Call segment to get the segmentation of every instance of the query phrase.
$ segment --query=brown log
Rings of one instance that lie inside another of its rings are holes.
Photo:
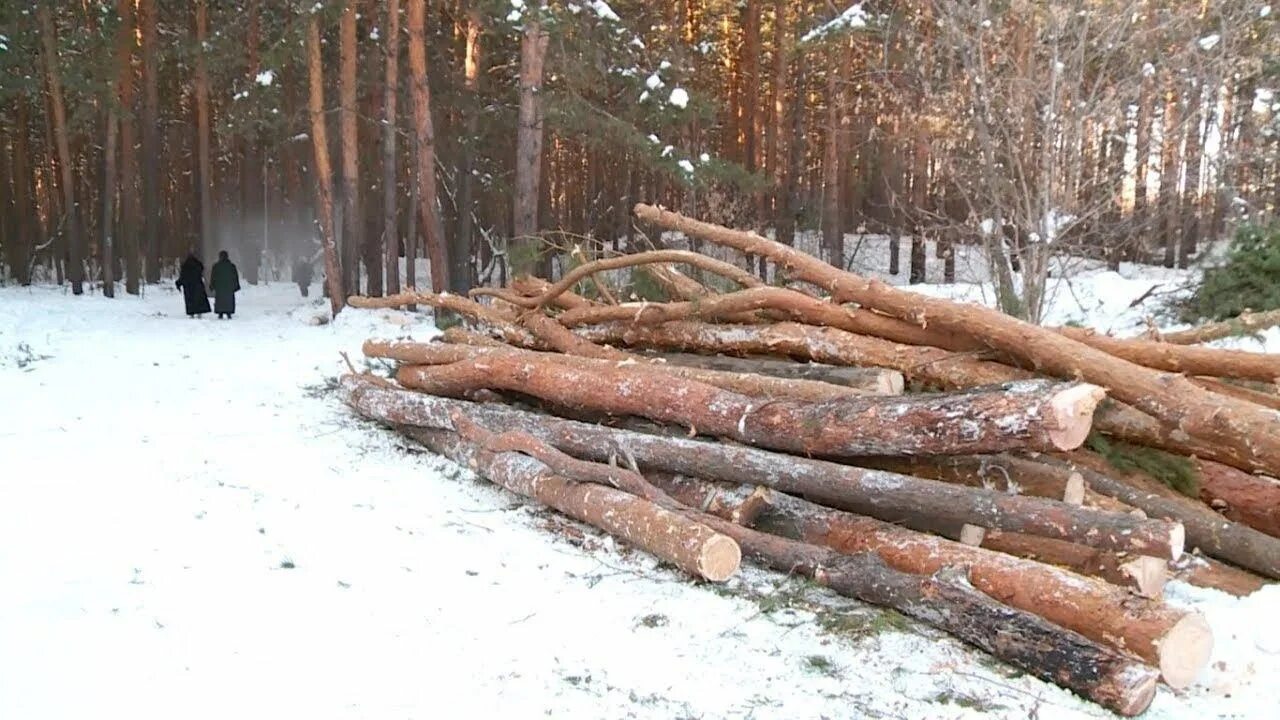
[[[810,325],[830,327],[857,334],[869,335],[911,345],[930,345],[951,350],[970,351],[981,349],[979,345],[966,337],[924,329],[891,317],[865,310],[844,307],[813,298],[791,289],[772,287],[755,287],[725,295],[713,295],[686,302],[662,303],[630,303],[622,306],[580,308],[565,313],[558,318],[567,328],[616,320],[648,325],[686,319],[722,320],[748,312],[772,309],[775,319],[790,320]]]
[[[878,368],[862,368],[756,357],[738,357],[718,355],[701,355],[685,353],[646,353],[647,357],[654,357],[674,366],[763,375],[782,379],[814,381],[844,386],[860,390],[865,394],[886,395],[897,395],[903,393],[904,381],[902,374],[896,371]]]
[[[1212,645],[1212,633],[1203,616],[1169,607],[1157,601],[1134,597],[1123,589],[1031,561],[965,545],[844,512],[833,510],[780,494],[759,515],[755,528],[775,535],[827,547],[847,554],[874,553],[892,568],[904,572],[929,575],[947,567],[967,567],[972,586],[1003,603],[1037,615],[1061,627],[1073,630],[1097,642],[1123,649],[1159,667],[1166,682],[1176,688],[1188,686],[1208,661]],[[674,482],[652,474],[649,479],[683,504],[699,507],[705,504],[715,511],[714,499],[727,493],[719,486],[689,478],[679,478]],[[749,558],[754,553],[751,545],[738,539]]]
[[[665,292],[670,300],[677,301],[691,301],[714,294],[700,283],[681,272],[669,264],[658,263],[637,268],[637,272],[645,272]]]
[[[1207,377],[1197,377],[1192,380],[1199,385],[1216,393],[1242,400],[1275,410],[1280,410],[1280,396],[1272,393],[1264,392],[1251,388]]]
[[[434,451],[470,468],[487,479],[517,494],[532,498],[572,518],[591,525],[642,549],[694,576],[720,583],[736,573],[741,557],[740,549],[734,540],[686,517],[623,491],[600,485],[575,481],[556,474],[544,463],[528,455],[516,452],[495,452],[453,433],[428,431],[416,434],[415,438]]]
[[[987,530],[979,546],[990,550],[1064,567],[1083,575],[1100,578],[1114,585],[1127,588],[1144,597],[1159,599],[1169,578],[1169,560],[1148,556],[1115,553],[1059,540],[997,530]]]
[[[984,487],[1011,494],[1019,494],[1061,500],[1069,504],[1082,505],[1086,494],[1086,486],[1082,475],[1058,467],[1008,455],[982,455],[978,456],[948,456],[928,458],[872,458],[858,459],[857,464],[898,473],[975,487]]]
[[[864,396],[868,393],[854,388],[813,381],[779,379],[766,376],[682,367],[635,357],[618,361],[549,353],[537,353],[504,346],[490,347],[397,341],[368,340],[364,344],[363,351],[366,356],[390,359],[413,365],[433,365],[482,359],[500,355],[527,356],[585,370],[625,367],[694,380],[742,394],[763,398],[785,398],[815,402]]]
[[[511,280],[511,289],[521,295],[528,297],[536,297],[546,292],[552,285],[545,280],[531,275],[524,275]],[[571,291],[565,291],[556,297],[553,303],[558,308],[569,310],[581,307],[588,307],[594,305],[591,301]]]
[[[1201,503],[1181,495],[1154,479],[1137,472],[1123,473],[1110,466],[1107,461],[1092,453],[1078,451],[1065,458],[1038,456],[1039,461],[1059,464],[1081,473],[1090,487],[1098,492],[1109,495],[1144,511],[1152,518],[1165,518],[1179,522],[1185,527],[1188,550],[1197,548],[1204,553],[1273,579],[1280,579],[1280,540],[1239,523],[1226,520]]]
[[[532,413],[498,405],[481,405],[393,389],[364,377],[345,378],[341,387],[345,400],[364,415],[386,423],[453,430],[452,413],[460,412],[492,431],[522,430],[573,456],[604,463],[620,452],[634,458],[642,468],[732,482],[749,481],[782,492],[801,495],[824,504],[889,520],[922,513],[949,522],[971,524],[1064,539],[1107,549],[1173,556],[1181,545],[1178,526],[1092,510],[1043,499],[1009,495],[979,488],[969,488],[834,463],[780,455],[753,448],[632,432]]]
[[[856,302],[906,321],[968,335],[1054,376],[1084,380],[1107,389],[1116,399],[1126,402],[1190,436],[1236,450],[1270,474],[1280,473],[1280,417],[1268,410],[1212,393],[1183,376],[1154,371],[1048,330],[976,304],[959,303],[903,290],[832,267],[809,255],[750,232],[737,231],[697,221],[650,206],[638,205],[635,212],[644,220],[661,227],[773,260],[795,276],[824,288],[838,302]]]
[[[1089,329],[1065,327],[1055,329],[1067,337],[1142,366],[1167,372],[1265,381],[1274,382],[1280,375],[1280,355],[1182,345],[1139,339],[1115,338]]]
[[[1170,569],[1175,579],[1199,587],[1214,589],[1239,597],[1247,596],[1261,589],[1269,584],[1267,580],[1258,576],[1230,565],[1202,556],[1186,553],[1183,557],[1170,563]]]
[[[937,348],[893,343],[875,337],[853,334],[833,328],[812,327],[795,323],[777,323],[766,325],[717,325],[679,320],[654,326],[609,323],[579,328],[575,332],[595,342],[655,349],[738,354],[778,354],[809,361],[840,365],[884,367],[900,371],[908,381],[942,389],[960,389],[1034,377],[1031,373],[994,362],[980,360],[969,354],[953,353]],[[1198,441],[1179,429],[1164,426],[1151,416],[1127,405],[1107,400],[1096,411],[1095,426],[1100,431],[1132,443],[1155,447],[1177,454],[1207,458],[1254,472],[1260,469],[1256,459],[1234,447]]]
[[[535,357],[496,354],[483,362],[401,367],[396,378],[403,386],[457,398],[479,389],[517,391],[561,406],[677,424],[707,434],[761,447],[812,456],[849,457],[872,455],[967,454],[1020,449],[1075,449],[1088,437],[1093,409],[1103,394],[1095,386],[1029,381],[951,394],[846,398],[818,403],[781,399],[760,403],[758,399],[695,381],[617,367],[582,370]]]
[[[1184,345],[1204,343],[1235,336],[1252,334],[1280,324],[1280,309],[1261,312],[1245,312],[1235,318],[1220,322],[1207,324],[1182,331],[1161,334],[1159,338],[1160,342]]]
[[[1249,474],[1235,468],[1209,461],[1196,459],[1199,495],[1204,502],[1230,520],[1241,523],[1272,536],[1280,538],[1280,483],[1271,478]]]
[[[348,303],[353,307],[365,309],[396,308],[423,304],[452,311],[476,321],[500,334],[508,342],[525,347],[545,347],[544,343],[526,329],[518,326],[498,312],[465,297],[446,293],[437,294],[421,292],[407,291],[398,294],[377,298],[353,296],[348,299]]]

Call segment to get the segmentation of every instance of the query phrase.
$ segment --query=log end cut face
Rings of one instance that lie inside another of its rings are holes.
[[[1189,686],[1208,663],[1213,647],[1213,637],[1211,628],[1205,618],[1197,613],[1188,613],[1163,637],[1157,643],[1158,664],[1162,679],[1172,688],[1179,689]]]
[[[1117,703],[1111,707],[1118,714],[1124,717],[1133,717],[1144,713],[1153,701],[1157,689],[1158,675],[1144,666],[1134,664],[1125,670],[1117,680]]]
[[[1099,386],[1087,384],[1078,384],[1056,394],[1050,401],[1053,428],[1049,432],[1050,441],[1060,450],[1071,450],[1077,448],[1084,443],[1092,427],[1092,418],[1095,408],[1105,396],[1105,391]]]
[[[741,561],[741,551],[737,542],[728,536],[717,534],[703,544],[702,552],[698,560],[698,573],[710,582],[724,582],[736,573]]]

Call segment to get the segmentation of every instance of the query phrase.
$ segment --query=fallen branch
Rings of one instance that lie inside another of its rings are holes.
[[[1089,329],[1062,327],[1055,330],[1067,337],[1139,365],[1165,372],[1256,380],[1274,382],[1280,375],[1280,356],[1246,351],[1206,348],[1139,339],[1114,338]]]
[[[1252,334],[1280,324],[1280,309],[1261,312],[1245,312],[1232,319],[1203,325],[1183,331],[1161,334],[1160,342],[1184,345],[1204,343],[1235,336]]]

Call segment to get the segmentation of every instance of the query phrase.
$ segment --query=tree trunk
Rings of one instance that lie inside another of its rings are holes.
[[[483,365],[454,364],[445,366],[401,368],[396,377],[404,386],[457,397],[482,389],[517,391],[562,406],[621,415],[633,415],[693,428],[702,433],[793,453],[837,457],[872,455],[964,454],[1020,449],[1074,449],[1087,437],[1093,409],[1103,394],[1095,387],[1029,381],[996,389],[930,397],[882,396],[816,403],[776,400],[760,405],[755,399],[693,381],[658,378],[620,368],[587,372],[525,358],[496,356]],[[894,417],[892,425],[875,420],[881,417]]]
[[[609,534],[644,550],[694,576],[715,582],[721,582],[736,574],[741,556],[738,546],[732,539],[682,515],[663,508],[650,501],[611,487],[575,481],[557,474],[540,460],[515,452],[492,452],[479,443],[466,440],[453,433],[428,431],[415,433],[415,438],[436,452],[472,469],[492,482],[514,493],[534,499],[570,517],[598,528]]]
[[[928,181],[929,149],[926,137],[918,136],[915,141],[911,182],[912,200],[912,212],[917,218],[912,236],[910,250],[909,284],[920,284],[926,282],[927,277],[926,266],[926,239],[924,235],[924,225],[928,210]]]
[[[840,210],[840,168],[839,139],[841,135],[840,121],[841,81],[837,63],[833,63],[827,70],[825,97],[826,106],[823,162],[823,198],[822,221],[823,250],[829,263],[838,267],[844,267],[843,225]]]
[[[400,46],[399,11],[399,0],[387,0],[385,21],[388,36],[384,46],[385,63],[384,74],[384,112],[382,160],[383,178],[383,228],[381,240],[385,254],[385,289],[388,296],[400,293],[400,256],[397,201],[399,190],[398,186],[397,159],[398,116],[397,111],[399,50]],[[413,259],[411,255],[408,260],[411,266]]]
[[[788,34],[787,0],[773,0],[773,25],[774,33],[772,53],[772,63],[771,114],[767,122],[765,155],[773,185],[772,202],[772,216],[761,217],[761,222],[774,225],[776,232],[780,215],[785,211],[785,198],[782,193],[785,174],[786,158],[784,133],[786,122],[787,71],[790,48]]]
[[[531,273],[540,265],[541,249],[537,234],[539,230],[538,212],[540,192],[544,110],[541,96],[544,62],[549,39],[537,19],[529,18],[521,39],[520,84],[515,171],[515,188],[512,237],[510,253],[512,275]]]
[[[329,156],[323,90],[324,81],[321,54],[321,35],[318,14],[310,13],[307,23],[307,40],[309,87],[309,99],[308,106],[315,166],[314,171],[317,199],[317,212],[323,243],[325,271],[325,283],[330,299],[332,314],[336,317],[344,305],[346,297],[334,234],[334,226],[332,188],[332,169]]]
[[[340,44],[339,102],[340,136],[341,140],[343,221],[341,251],[344,287],[349,292],[359,293],[361,274],[360,259],[363,237],[358,150],[358,135],[356,111],[357,80],[356,75],[357,54],[356,43],[356,0],[345,0],[339,26]]]
[[[247,130],[243,139],[244,153],[241,164],[240,191],[241,210],[240,249],[239,265],[247,282],[256,286],[260,278],[260,267],[266,239],[263,234],[266,206],[262,145],[263,141],[257,128],[253,127]],[[255,83],[260,70],[261,0],[250,0],[246,6],[246,71],[244,75],[245,82],[251,86]]]
[[[794,244],[795,224],[801,213],[801,201],[799,187],[805,171],[804,165],[805,151],[804,118],[805,104],[802,100],[805,88],[804,71],[804,58],[795,63],[795,96],[791,103],[791,120],[790,137],[786,143],[788,154],[780,191],[780,215],[776,231],[778,241],[788,246]]]
[[[1161,124],[1162,130],[1162,146],[1161,150],[1162,164],[1159,198],[1162,227],[1162,239],[1164,251],[1163,263],[1165,267],[1174,267],[1179,230],[1181,226],[1178,210],[1181,146],[1179,94],[1171,81],[1166,91],[1165,108]]]
[[[75,295],[83,295],[84,265],[84,247],[75,189],[66,115],[57,48],[57,39],[53,16],[49,4],[41,2],[36,9],[41,29],[41,52],[44,61],[53,133],[55,140],[66,221],[65,226],[68,253],[66,274]]]
[[[137,163],[134,117],[134,100],[133,51],[136,35],[135,3],[130,0],[117,0],[116,8],[121,26],[117,37],[118,91],[121,113],[119,117],[120,170],[119,179],[121,206],[119,228],[123,246],[125,273],[125,289],[128,294],[135,295],[140,293],[141,257],[138,236],[139,203],[136,189]]]
[[[461,145],[461,161],[458,171],[458,205],[459,221],[455,251],[450,255],[454,262],[453,281],[458,284],[460,292],[469,289],[476,279],[473,264],[475,259],[474,224],[473,218],[475,211],[474,191],[476,166],[475,162],[477,146],[480,142],[479,129],[479,118],[482,99],[479,93],[482,17],[478,8],[472,8],[468,11],[464,65],[464,86],[467,92],[466,103],[464,107],[464,127]]]
[[[117,153],[119,118],[115,100],[119,97],[120,79],[127,71],[129,31],[122,22],[117,32],[114,63],[115,71],[106,85],[109,90],[103,111],[104,121],[101,197],[101,217],[99,259],[101,270],[103,296],[109,298],[114,298],[115,282],[115,200],[117,192]]]
[[[158,11],[155,0],[139,0],[138,11],[141,22],[143,105],[141,120],[142,146],[142,201],[143,245],[146,253],[145,274],[147,283],[159,283],[161,266],[160,226],[161,220],[160,175],[161,146],[159,120],[158,55],[158,40],[157,31]]]
[[[1105,583],[1094,583],[1043,565],[954,543],[779,494],[759,512],[752,526],[767,533],[813,545],[824,546],[849,556],[874,555],[894,570],[925,576],[952,567],[967,567],[969,584],[998,602],[1038,616],[1102,644],[1130,653],[1158,666],[1165,681],[1175,688],[1187,687],[1208,662],[1213,638],[1204,617],[1138,598]],[[654,482],[683,504],[708,508],[714,515],[722,515],[745,491],[725,491],[713,485],[685,478],[670,483],[655,475]],[[755,555],[755,546],[724,527],[711,525],[737,539],[749,558]],[[1004,633],[988,627],[987,636],[1004,637]],[[791,564],[788,571],[803,567],[805,563]]]
[[[1186,268],[1192,255],[1196,252],[1200,227],[1200,215],[1202,211],[1200,190],[1202,158],[1202,136],[1201,123],[1204,109],[1203,88],[1200,82],[1194,81],[1188,94],[1189,114],[1185,129],[1185,150],[1184,154],[1186,185],[1183,195],[1182,217],[1179,222],[1181,229],[1177,263],[1179,268]]]
[[[636,212],[659,227],[677,230],[754,255],[765,256],[792,269],[793,276],[831,290],[836,302],[852,302],[905,320],[968,335],[1054,376],[1082,379],[1108,389],[1116,399],[1127,402],[1197,440],[1228,449],[1254,461],[1260,469],[1273,474],[1280,472],[1280,419],[1269,410],[1214,394],[1184,377],[1150,370],[1045,329],[981,306],[925,296],[895,288],[835,269],[815,258],[752,233],[729,230],[642,205]]]
[[[30,112],[27,96],[21,95],[15,99],[15,122],[13,142],[13,153],[12,180],[14,187],[14,207],[17,223],[16,236],[7,242],[5,247],[15,279],[19,284],[25,286],[31,284],[31,270],[36,260],[32,255],[40,235],[39,224],[38,202],[35,196],[34,180],[35,176],[30,148]]]
[[[449,281],[449,266],[442,222],[437,195],[435,172],[435,142],[431,111],[430,92],[427,79],[427,61],[425,43],[425,0],[408,0],[409,56],[416,142],[417,178],[419,189],[417,212],[425,235],[433,292],[443,292],[452,287]]]
[[[196,41],[194,79],[195,107],[197,130],[197,174],[195,179],[199,209],[200,249],[202,258],[206,265],[206,278],[215,249],[217,239],[215,235],[213,197],[214,180],[210,154],[210,129],[209,84],[207,66],[207,53],[208,23],[207,0],[195,0],[195,37]]]
[[[873,368],[847,367],[755,357],[742,358],[718,355],[702,355],[679,353],[660,353],[655,355],[670,365],[702,368],[737,373],[748,373],[786,379],[816,381],[855,388],[866,394],[881,395],[900,395],[904,388],[903,376],[896,371]]]

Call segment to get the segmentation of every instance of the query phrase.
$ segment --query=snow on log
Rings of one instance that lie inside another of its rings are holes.
[[[1280,417],[1275,412],[1213,393],[1181,375],[1159,372],[1120,358],[1060,334],[976,304],[954,302],[896,288],[833,267],[812,256],[752,232],[738,231],[690,219],[653,206],[636,205],[636,215],[654,225],[774,261],[792,277],[812,283],[830,293],[836,302],[851,302],[925,327],[930,326],[967,335],[1045,372],[1062,378],[1081,379],[1107,389],[1109,393],[1190,436],[1235,449],[1270,474],[1280,474]]]
[[[1015,449],[1074,449],[1084,441],[1091,427],[1093,410],[1104,394],[1095,386],[1034,380],[950,394],[848,398],[817,403],[784,399],[765,401],[698,382],[625,367],[580,369],[527,354],[513,353],[446,365],[400,367],[396,378],[403,386],[458,398],[480,389],[515,391],[564,407],[671,423],[751,445],[810,456],[920,455],[987,453]]]
[[[1032,561],[977,548],[779,494],[758,516],[754,529],[806,543],[821,545],[849,555],[874,553],[895,570],[927,576],[947,567],[966,567],[973,586],[1002,603],[1036,615],[1093,640],[1129,652],[1157,666],[1166,682],[1176,688],[1188,686],[1208,661],[1212,645],[1211,629],[1201,615],[1172,608],[1158,601],[1136,597],[1121,588]],[[687,477],[649,476],[651,481],[683,504],[709,508],[712,513],[735,506],[746,489],[728,488]],[[722,531],[738,539],[748,557],[754,555],[752,546],[727,530]]]
[[[692,575],[714,582],[722,582],[737,572],[741,556],[740,549],[734,540],[682,515],[663,508],[650,501],[607,486],[575,481],[556,474],[544,463],[528,455],[517,452],[494,452],[473,441],[466,440],[451,432],[434,431],[416,434],[415,438],[434,451],[468,467],[487,479],[517,494],[532,498],[570,517],[593,526],[646,551]]]
[[[965,523],[1066,540],[1110,550],[1176,557],[1182,552],[1181,528],[1175,523],[1148,520],[1031,497],[1013,496],[987,489],[961,487],[939,482],[805,458],[785,456],[749,447],[638,433],[547,416],[494,404],[478,404],[420,394],[384,386],[365,377],[349,376],[340,385],[346,402],[367,417],[391,424],[453,430],[452,412],[460,412],[482,426],[496,432],[515,430],[526,432],[570,455],[604,463],[622,454],[634,458],[642,468],[732,482],[747,482],[806,497],[824,504],[892,521],[922,513],[946,522]]]
[[[1115,338],[1090,329],[1062,327],[1055,330],[1067,337],[1142,366],[1167,372],[1274,382],[1280,375],[1280,355],[1182,345],[1148,340]]]
[[[619,366],[694,380],[742,394],[765,398],[787,398],[814,402],[864,396],[867,392],[853,387],[806,380],[789,380],[760,375],[693,368],[658,362],[642,356],[629,356],[619,361],[550,353],[531,353],[540,359],[585,370],[604,369]],[[424,343],[401,341],[368,340],[364,344],[364,355],[395,360],[404,364],[432,365],[475,360],[497,355],[528,352],[507,346],[479,347],[441,343]]]
[[[1101,457],[1085,452],[1075,452],[1064,458],[1037,456],[1039,461],[1059,464],[1081,473],[1090,488],[1145,511],[1150,517],[1174,520],[1184,525],[1188,549],[1198,548],[1203,553],[1231,563],[1269,578],[1280,579],[1280,540],[1247,526],[1225,519],[1200,502],[1180,495],[1158,481],[1138,473],[1123,473],[1113,468]]]
[[[1183,557],[1169,564],[1174,579],[1199,587],[1214,589],[1239,597],[1248,596],[1269,584],[1267,580],[1249,572],[1207,557],[1186,553]]]

